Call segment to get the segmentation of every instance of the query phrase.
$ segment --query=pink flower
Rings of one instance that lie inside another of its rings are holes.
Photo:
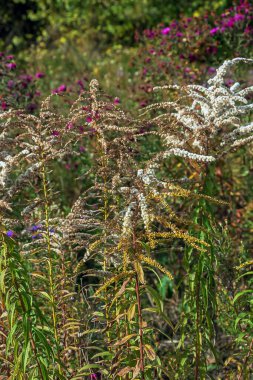
[[[208,69],[208,73],[211,74],[215,73],[216,71],[217,70],[213,67],[209,67]]]
[[[84,89],[84,86],[82,80],[78,80],[77,83],[81,88],[82,89]]]
[[[69,129],[73,129],[74,126],[72,122],[69,122],[66,127],[66,129],[71,130]]]
[[[86,118],[86,122],[89,123],[93,122],[92,121],[92,117],[91,116],[87,116]]]
[[[161,31],[161,34],[166,35],[170,32],[171,28],[169,27],[165,27],[167,28],[163,28]]]
[[[39,79],[45,77],[45,74],[42,72],[37,72],[35,75],[35,77]]]
[[[4,112],[7,108],[7,103],[4,101],[2,101],[1,104],[1,108]]]
[[[96,374],[94,373],[90,375],[91,380],[97,380],[98,378]]]
[[[7,67],[11,70],[15,69],[16,67],[16,63],[15,62],[11,62],[11,63],[6,64],[6,68]]]
[[[116,105],[120,103],[120,99],[117,97],[115,97],[114,100],[114,104]]]
[[[241,21],[246,17],[244,15],[240,14],[239,15],[238,13],[234,15],[234,21],[237,22],[237,21]]]
[[[67,88],[66,85],[63,84],[58,87],[58,92],[65,92]]]
[[[210,30],[210,34],[212,35],[216,34],[219,30],[219,27],[216,27]]]

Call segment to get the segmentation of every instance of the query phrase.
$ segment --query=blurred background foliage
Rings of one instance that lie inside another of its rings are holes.
[[[153,27],[162,22],[169,22],[173,19],[179,17],[182,13],[187,16],[198,15],[209,9],[220,11],[233,4],[228,0],[207,1],[199,0],[166,0],[91,0],[15,0],[5,1],[1,0],[1,37],[0,48],[16,52],[28,47],[33,43],[44,43],[47,48],[54,47],[58,44],[63,44],[67,41],[74,41],[82,38],[91,39],[93,44],[101,49],[113,44],[122,44],[130,46],[134,44],[134,36],[136,31],[140,32],[145,29]]]

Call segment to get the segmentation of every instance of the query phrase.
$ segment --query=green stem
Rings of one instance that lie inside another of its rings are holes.
[[[48,196],[47,181],[46,170],[44,160],[42,157],[42,172],[43,190],[45,205],[44,211],[45,213],[45,221],[46,233],[47,247],[48,255],[47,259],[48,269],[49,280],[50,294],[52,313],[53,324],[54,336],[56,342],[57,348],[57,356],[60,361],[59,346],[59,339],[57,329],[57,318],[55,305],[56,303],[54,291],[53,275],[53,271],[51,245],[50,237],[49,214],[49,203]],[[59,373],[62,374],[61,367],[59,363],[58,364]]]
[[[135,279],[135,289],[137,302],[138,308],[138,315],[139,333],[139,337],[140,343],[139,347],[140,357],[140,364],[141,376],[142,380],[145,380],[144,369],[144,355],[143,336],[143,323],[142,312],[140,294],[140,289],[138,275],[136,272]]]

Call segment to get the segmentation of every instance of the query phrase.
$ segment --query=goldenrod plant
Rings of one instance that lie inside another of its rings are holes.
[[[233,293],[220,273],[231,251],[229,231],[223,220],[219,220],[222,211],[232,207],[215,182],[215,166],[227,155],[253,141],[250,94],[253,87],[239,89],[239,84],[227,87],[224,80],[228,70],[238,64],[253,64],[251,59],[236,58],[224,63],[207,85],[165,86],[161,90],[174,90],[176,98],[151,105],[137,118],[122,109],[119,102],[101,91],[97,80],[92,80],[88,91],[82,91],[77,99],[72,101],[62,93],[49,96],[42,104],[38,114],[32,115],[22,110],[8,110],[0,114],[0,183],[1,187],[0,326],[0,358],[3,379],[36,379],[171,380],[239,378],[249,380],[252,373],[252,340],[250,316],[252,305],[250,283],[251,270],[240,273],[252,265],[252,261],[232,262],[232,283],[237,278],[238,289]],[[63,204],[64,179],[58,171],[72,155],[78,156],[83,167],[72,183],[72,193],[66,197],[71,203]],[[226,357],[218,346],[223,334],[232,341]]]

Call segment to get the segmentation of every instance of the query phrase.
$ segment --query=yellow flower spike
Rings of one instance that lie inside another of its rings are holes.
[[[99,240],[97,240],[89,245],[88,250],[89,251],[91,252],[92,251],[96,249],[99,245],[99,243],[100,245],[102,241],[101,240],[100,238]]]
[[[253,260],[249,261],[243,263],[238,266],[234,267],[238,270],[250,265],[253,265]]]
[[[99,288],[97,290],[94,295],[95,296],[96,296],[100,293],[108,288],[109,286],[115,282],[119,281],[120,279],[128,276],[131,277],[134,273],[134,271],[130,271],[126,272],[123,272],[117,275],[112,277],[107,281]]]
[[[165,268],[161,265],[155,260],[149,257],[147,257],[143,255],[139,255],[138,258],[151,266],[152,266],[158,269],[165,274],[172,280],[173,278],[172,274]]]
[[[130,260],[129,259],[129,255],[127,250],[124,250],[123,255],[123,272],[126,272],[128,264]]]

